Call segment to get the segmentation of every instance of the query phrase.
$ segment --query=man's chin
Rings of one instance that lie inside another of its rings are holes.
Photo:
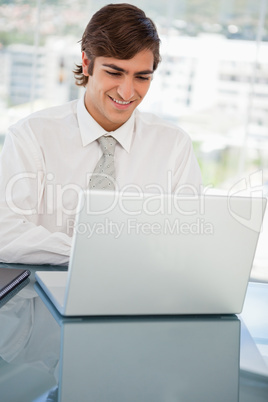
[[[130,111],[122,111],[116,112],[116,116],[114,113],[111,117],[110,121],[116,125],[120,125],[120,126],[124,124],[131,116],[135,109],[134,109]]]

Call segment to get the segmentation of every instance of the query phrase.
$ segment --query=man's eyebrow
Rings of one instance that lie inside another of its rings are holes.
[[[125,70],[113,64],[103,64],[104,67],[108,67],[120,72],[126,72]]]
[[[108,67],[113,69],[119,72],[122,72],[127,74],[129,72],[127,71],[122,68],[117,66],[118,65],[110,64],[103,64],[104,67]],[[143,70],[145,71],[136,72],[135,75],[146,75],[153,74],[153,71],[151,70]]]
[[[142,71],[135,73],[135,75],[146,75],[153,74],[153,71],[151,70],[146,70]]]

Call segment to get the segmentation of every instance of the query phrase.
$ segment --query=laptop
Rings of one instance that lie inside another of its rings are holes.
[[[148,194],[121,192],[97,191],[81,192],[75,223],[72,247],[68,271],[51,272],[47,271],[36,272],[36,280],[61,314],[65,316],[158,315],[191,314],[236,314],[242,311],[245,295],[266,205],[266,198],[250,197],[203,195],[186,197],[167,194]]]

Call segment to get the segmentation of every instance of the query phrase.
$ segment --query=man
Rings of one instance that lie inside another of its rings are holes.
[[[10,127],[1,156],[0,209],[1,224],[0,233],[0,261],[39,264],[67,264],[69,259],[73,223],[79,191],[83,189],[105,187],[119,190],[171,192],[197,191],[201,181],[199,168],[188,136],[180,129],[162,121],[157,116],[141,113],[136,109],[146,95],[160,59],[159,50],[159,38],[154,24],[140,9],[128,4],[112,4],[102,8],[93,16],[86,29],[81,40],[82,64],[75,69],[77,84],[85,87],[85,96],[81,99],[35,113]],[[107,152],[111,162],[104,162],[105,169],[110,166],[110,172],[100,170],[105,153],[102,148],[102,140],[107,146],[113,143],[114,150]],[[109,178],[104,184],[100,179],[101,175]]]

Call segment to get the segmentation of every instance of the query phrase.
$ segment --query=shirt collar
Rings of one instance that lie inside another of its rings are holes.
[[[105,131],[93,118],[87,110],[84,103],[84,97],[79,99],[77,106],[77,113],[78,123],[81,135],[82,142],[83,146],[86,146],[100,137],[104,135],[112,135],[122,146],[128,153],[131,147],[132,139],[134,133],[135,111],[131,116],[123,125],[116,130],[111,132]]]

